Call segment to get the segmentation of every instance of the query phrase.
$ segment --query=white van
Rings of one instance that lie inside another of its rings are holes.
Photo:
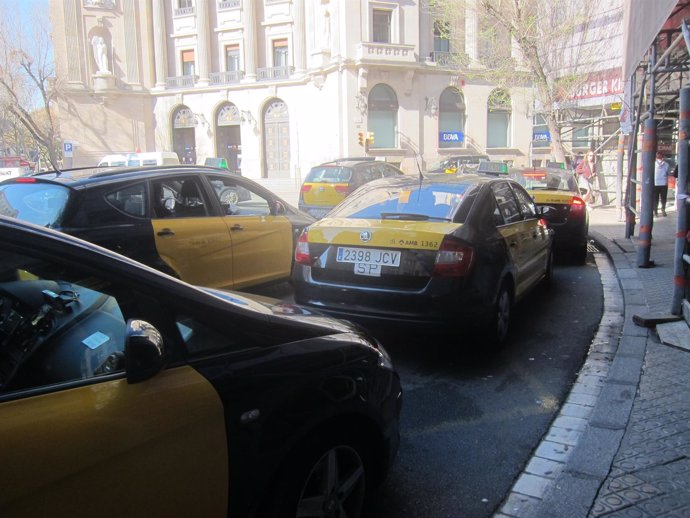
[[[99,162],[98,167],[109,166],[127,166],[132,167],[154,165],[176,165],[180,164],[178,156],[175,152],[144,152],[142,153],[134,153],[107,155]]]

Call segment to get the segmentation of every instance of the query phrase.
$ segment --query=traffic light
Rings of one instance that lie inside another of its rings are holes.
[[[374,132],[371,131],[367,133],[367,142],[370,147],[373,143],[374,145]]]
[[[359,133],[358,131],[358,142],[360,146],[364,146],[365,145],[365,141],[364,132],[360,131]]]

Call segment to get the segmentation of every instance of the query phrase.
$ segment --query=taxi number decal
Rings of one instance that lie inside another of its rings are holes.
[[[369,264],[378,265],[393,266],[397,267],[400,263],[401,251],[390,251],[374,249],[364,249],[345,247],[338,247],[336,258],[337,262]]]

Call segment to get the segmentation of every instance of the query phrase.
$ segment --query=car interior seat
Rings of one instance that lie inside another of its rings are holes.
[[[193,180],[186,180],[182,185],[180,192],[181,203],[176,209],[177,215],[184,217],[202,216],[206,214],[204,204],[199,192],[198,187]]]

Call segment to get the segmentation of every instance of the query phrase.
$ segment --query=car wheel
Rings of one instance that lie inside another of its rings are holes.
[[[284,517],[329,517],[346,516],[350,518],[356,518],[361,515],[366,489],[365,466],[358,449],[354,444],[346,440],[341,440],[310,448],[309,453],[300,456],[296,469],[284,470],[283,490],[276,500],[274,510],[270,515]]]
[[[489,325],[487,329],[487,337],[491,346],[495,348],[501,346],[506,340],[509,330],[510,321],[512,310],[512,297],[507,282],[504,281],[501,286],[493,309]]]

